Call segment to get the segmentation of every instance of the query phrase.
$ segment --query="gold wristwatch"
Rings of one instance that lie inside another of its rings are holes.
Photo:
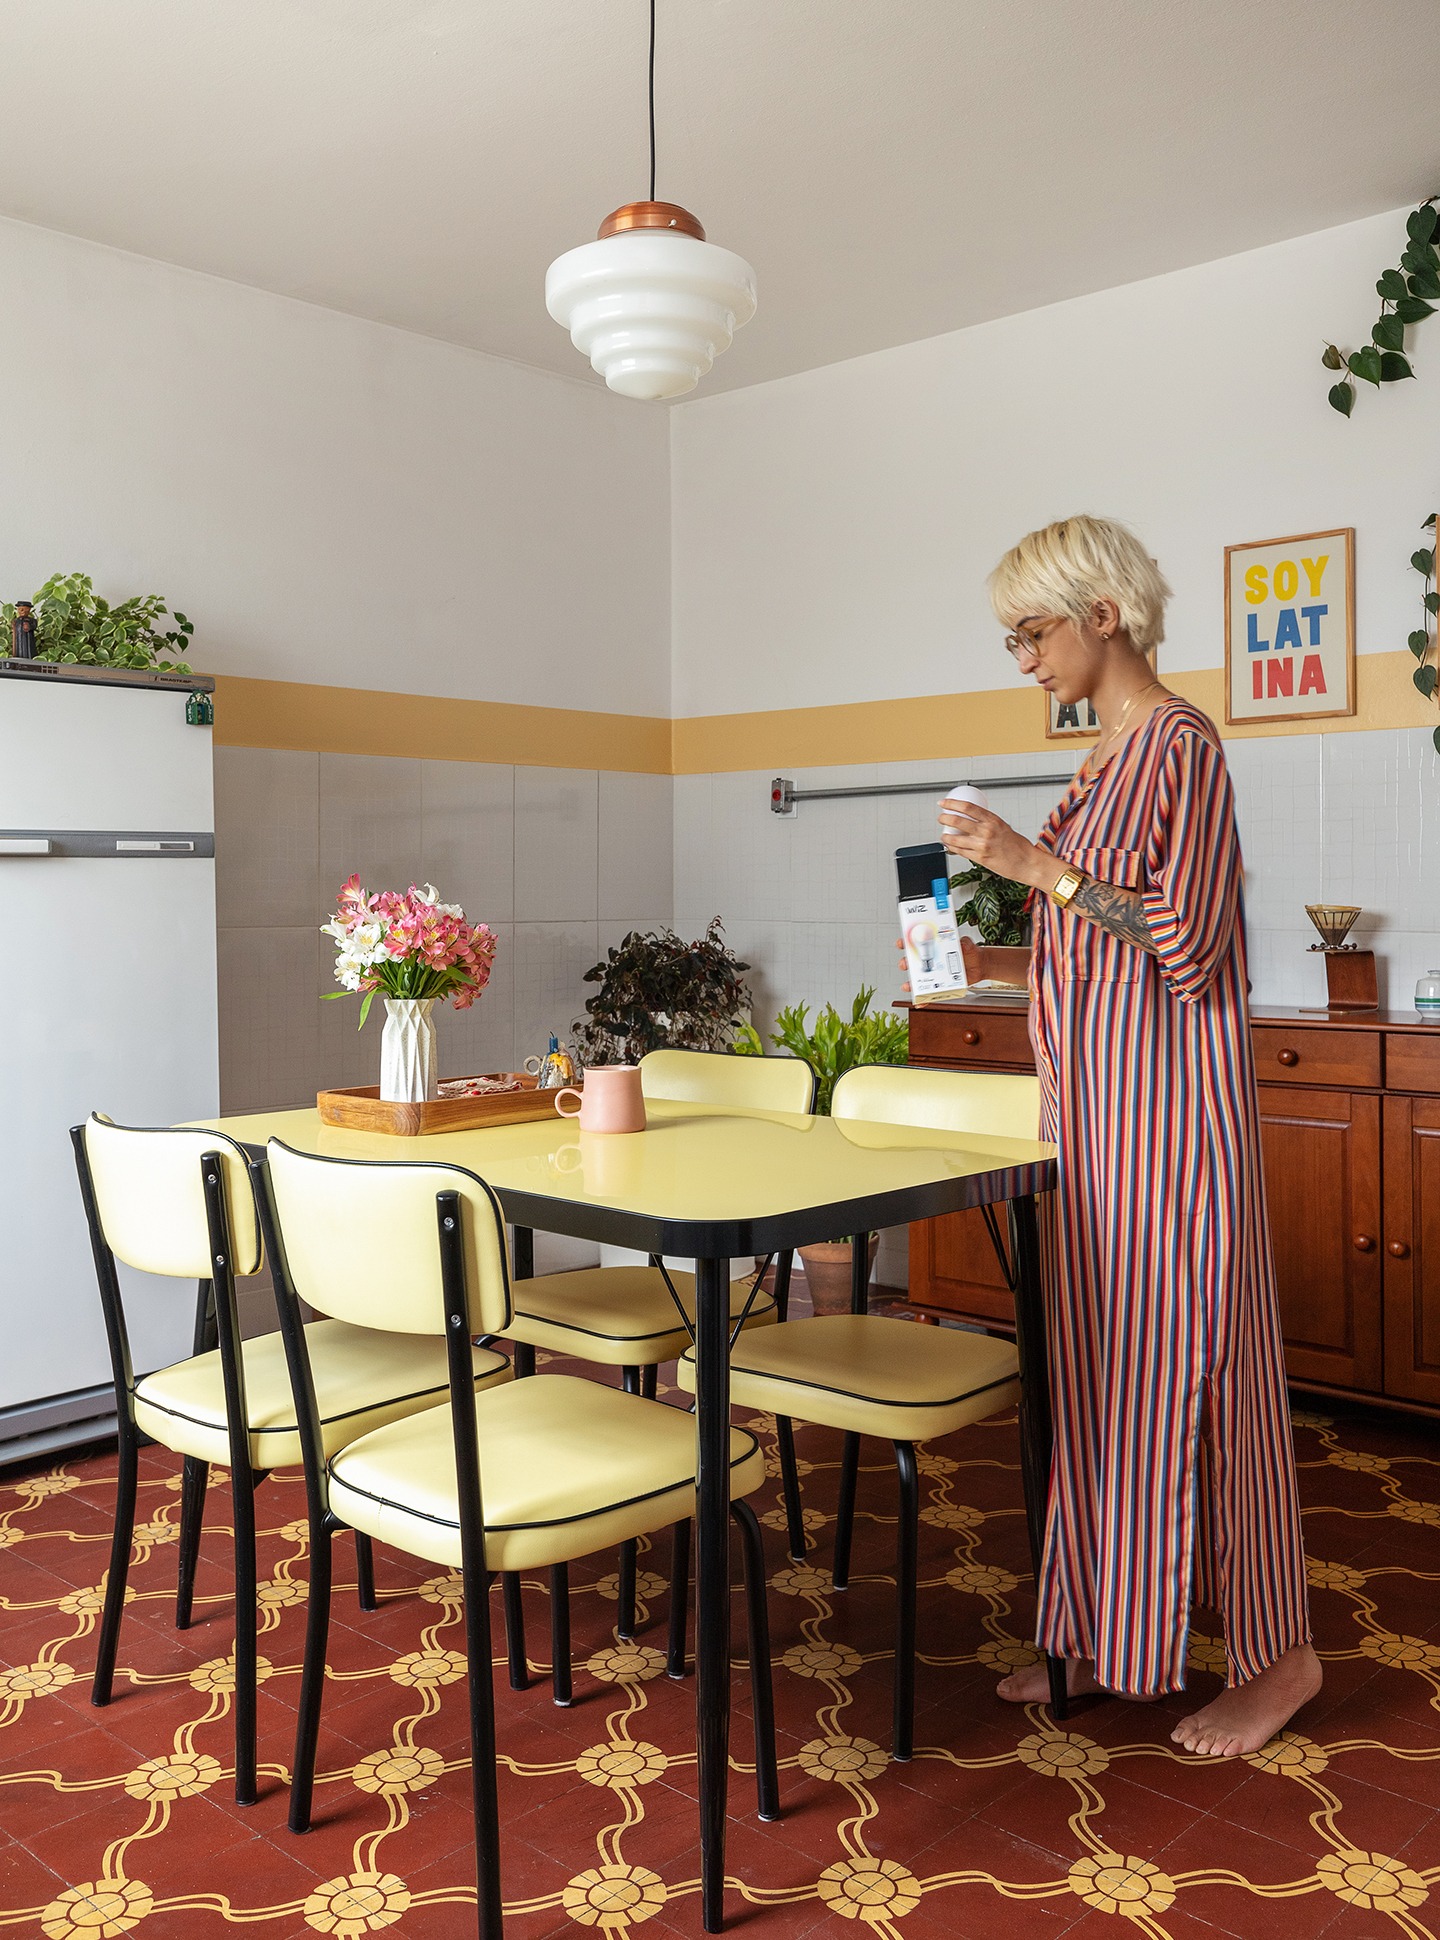
[[[1068,906],[1085,880],[1083,872],[1067,864],[1061,876],[1049,892],[1051,898],[1057,907],[1064,908]]]

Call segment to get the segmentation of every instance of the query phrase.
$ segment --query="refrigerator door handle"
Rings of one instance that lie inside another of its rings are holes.
[[[32,837],[2,837],[0,841],[0,856],[49,855],[52,851],[52,844],[48,838]]]
[[[145,854],[194,853],[196,845],[192,839],[118,839],[115,844],[116,853],[141,853]]]

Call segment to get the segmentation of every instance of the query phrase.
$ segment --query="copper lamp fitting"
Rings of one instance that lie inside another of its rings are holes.
[[[598,232],[598,241],[620,233],[637,230],[662,230],[689,236],[701,242],[705,241],[705,232],[699,220],[681,206],[666,202],[640,201],[620,207],[605,218]]]

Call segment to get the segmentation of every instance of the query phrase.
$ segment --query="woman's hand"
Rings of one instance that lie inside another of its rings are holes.
[[[943,846],[950,852],[972,862],[979,863],[997,875],[1044,890],[1053,888],[1064,869],[1055,856],[1031,843],[990,810],[965,802],[943,810],[939,817]]]

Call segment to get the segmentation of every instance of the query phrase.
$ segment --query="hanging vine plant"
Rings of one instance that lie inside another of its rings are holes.
[[[1437,639],[1436,618],[1440,613],[1440,594],[1435,585],[1436,551],[1436,515],[1432,514],[1424,523],[1424,529],[1431,533],[1431,544],[1414,552],[1411,557],[1411,567],[1422,575],[1425,585],[1421,626],[1408,636],[1408,645],[1418,664],[1412,675],[1413,684],[1427,701],[1435,701],[1440,684],[1440,669],[1437,665]],[[1440,727],[1436,727],[1432,736],[1436,750],[1440,753]]]
[[[1348,419],[1355,405],[1355,379],[1376,386],[1413,377],[1415,373],[1405,352],[1405,330],[1429,316],[1440,301],[1440,249],[1435,245],[1440,218],[1433,196],[1413,210],[1407,220],[1407,246],[1397,267],[1385,270],[1375,288],[1381,299],[1381,313],[1372,329],[1370,342],[1359,350],[1344,354],[1334,343],[1326,344],[1321,360],[1327,371],[1347,373],[1328,392],[1329,404]]]

